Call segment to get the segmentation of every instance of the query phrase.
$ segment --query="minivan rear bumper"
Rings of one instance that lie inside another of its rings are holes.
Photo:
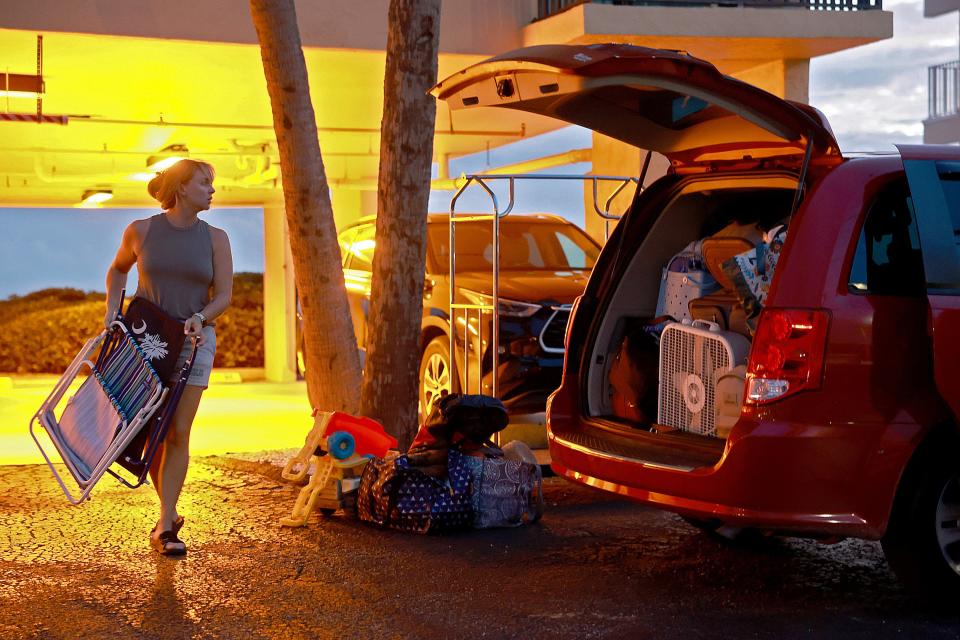
[[[588,431],[602,434],[567,409],[570,391],[562,386],[548,401],[547,428],[552,467],[557,474],[571,480],[695,518],[716,519],[735,526],[755,527],[780,533],[822,537],[856,537],[877,540],[884,534],[899,477],[919,438],[918,426],[812,425],[743,416],[733,431],[720,460],[712,466],[685,468],[652,462],[582,444],[591,438],[576,437]]]

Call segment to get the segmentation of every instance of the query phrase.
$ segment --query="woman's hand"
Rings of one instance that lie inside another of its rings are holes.
[[[112,310],[108,308],[105,314],[103,324],[105,329],[110,329],[113,321],[115,319],[116,313]]]
[[[189,338],[197,338],[197,346],[203,345],[205,339],[202,331],[203,325],[199,317],[195,315],[193,315],[186,320],[184,324],[184,333]]]

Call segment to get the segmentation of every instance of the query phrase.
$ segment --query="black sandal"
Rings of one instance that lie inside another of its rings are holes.
[[[183,515],[177,517],[174,521],[171,529],[174,534],[178,534],[182,528],[185,522]],[[156,530],[157,526],[155,526],[150,533],[151,537]]]
[[[187,551],[185,544],[179,539],[174,531],[163,531],[155,539],[151,534],[151,544],[154,549],[162,555],[168,555],[172,556],[181,555],[185,555]]]

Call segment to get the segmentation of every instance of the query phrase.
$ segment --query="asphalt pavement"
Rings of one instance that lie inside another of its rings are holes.
[[[740,547],[713,540],[673,515],[637,505],[554,478],[545,480],[547,511],[542,523],[517,529],[421,536],[378,530],[341,513],[328,518],[315,513],[305,528],[280,528],[277,520],[290,511],[299,488],[281,481],[278,465],[289,452],[194,458],[180,506],[187,522],[181,534],[190,550],[184,559],[163,558],[150,549],[147,537],[156,516],[157,500],[149,486],[131,492],[108,477],[97,486],[92,500],[76,508],[68,505],[47,468],[40,465],[0,466],[0,638],[600,638],[960,638],[959,613],[935,611],[903,590],[889,571],[877,543],[853,540],[830,546],[803,540],[763,539]]]

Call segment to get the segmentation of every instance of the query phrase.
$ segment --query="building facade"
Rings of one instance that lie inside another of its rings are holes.
[[[928,116],[924,123],[924,143],[960,143],[960,58],[928,67]],[[960,11],[960,0],[924,0],[924,17],[933,17]]]
[[[109,206],[150,207],[143,176],[164,159],[185,154],[211,161],[217,169],[217,206],[263,206],[266,259],[264,283],[266,375],[273,380],[292,380],[295,369],[295,302],[284,224],[277,149],[256,37],[245,1],[229,0],[0,0],[0,50],[4,82],[0,91],[0,207],[71,207],[89,193],[110,194]],[[793,100],[807,101],[810,58],[892,37],[892,14],[877,0],[690,0],[575,2],[560,0],[443,0],[439,70],[440,78],[489,56],[526,45],[617,41],[686,51],[709,60],[726,73]],[[298,0],[298,18],[337,225],[344,225],[375,211],[388,0]],[[477,110],[453,114],[442,107],[437,112],[435,158],[439,168],[435,189],[451,189],[446,167],[450,159],[550,131],[560,124],[529,115]],[[637,175],[642,151],[594,134],[592,148],[575,156],[590,160],[595,174]],[[592,213],[592,196],[586,218],[589,232],[601,237],[604,221]],[[28,85],[17,91],[16,83],[32,79],[43,83],[42,102]],[[536,165],[539,169],[571,160],[563,154]]]

